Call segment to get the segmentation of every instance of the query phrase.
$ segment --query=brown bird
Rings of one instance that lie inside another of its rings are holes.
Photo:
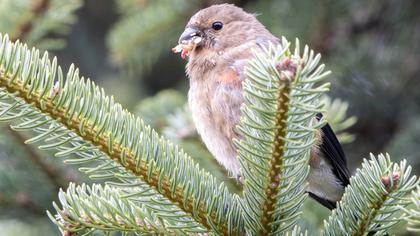
[[[240,176],[241,172],[236,150],[233,140],[240,138],[235,128],[239,122],[241,114],[240,107],[244,100],[242,94],[242,88],[241,84],[246,78],[244,74],[244,67],[249,59],[253,57],[252,49],[261,51],[261,45],[267,45],[271,43],[275,45],[280,43],[279,39],[274,36],[256,19],[255,15],[247,13],[240,8],[230,4],[223,4],[212,6],[201,10],[192,17],[187,24],[185,30],[180,37],[178,46],[174,48],[174,52],[180,52],[183,58],[188,57],[188,62],[186,66],[186,72],[189,78],[190,84],[188,99],[194,122],[198,132],[208,149],[217,160],[221,164],[235,177]],[[349,182],[349,174],[344,154],[340,145],[329,125],[325,125],[318,134],[318,145],[314,145],[311,151],[310,172],[308,178],[308,183],[307,191],[314,199],[330,209],[336,208],[336,201],[340,200],[346,186]],[[320,119],[321,115],[316,117]]]

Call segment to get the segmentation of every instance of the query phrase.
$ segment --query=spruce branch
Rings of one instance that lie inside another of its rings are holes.
[[[241,204],[248,233],[265,235],[278,234],[283,234],[294,226],[299,215],[299,210],[305,198],[304,187],[309,168],[308,164],[310,148],[314,142],[314,134],[323,122],[314,122],[315,114],[323,109],[319,101],[321,96],[328,88],[329,84],[314,85],[327,76],[330,72],[323,72],[324,65],[318,66],[320,55],[315,56],[306,46],[302,56],[300,54],[298,40],[293,54],[289,49],[289,43],[283,37],[282,46],[275,47],[271,45],[260,53],[256,53],[255,59],[250,62],[246,70],[247,79],[243,84],[245,103],[242,110],[243,115],[238,129],[244,138],[236,142],[238,146],[238,154],[244,178],[244,198]]]
[[[307,230],[303,231],[300,226],[296,225],[295,225],[292,231],[287,232],[286,235],[287,236],[308,236],[308,232],[306,231]]]
[[[347,112],[349,104],[347,102],[340,99],[333,99],[327,96],[323,96],[322,100],[325,105],[326,112],[323,114],[328,123],[332,128],[336,134],[338,139],[342,143],[349,143],[355,140],[355,135],[352,134],[345,131],[353,125],[357,122],[357,117],[353,116],[348,117]]]
[[[419,183],[417,176],[411,176],[411,166],[407,166],[405,159],[398,164],[391,162],[388,154],[385,155],[381,154],[376,158],[372,153],[369,161],[365,159],[362,166],[350,180],[350,184],[346,189],[344,194],[336,209],[332,213],[328,220],[324,222],[324,230],[323,235],[352,235],[359,236],[368,234],[370,232],[376,232],[380,234],[386,233],[388,229],[404,219],[400,217],[402,212],[400,208],[405,207],[411,202],[403,197],[414,189]]]
[[[56,60],[49,61],[47,52],[41,59],[37,50],[28,51],[25,45],[10,42],[8,38],[0,36],[0,120],[5,121],[16,120],[21,122],[11,127],[16,130],[33,130],[39,134],[28,140],[28,143],[44,141],[40,148],[58,150],[55,156],[66,157],[73,155],[78,157],[66,161],[70,163],[76,163],[86,165],[80,169],[95,178],[109,179],[114,178],[121,180],[114,185],[129,186],[138,186],[145,182],[143,186],[156,193],[156,199],[150,202],[150,207],[164,204],[174,216],[179,212],[187,213],[204,227],[222,234],[228,234],[240,230],[242,224],[238,209],[237,197],[231,195],[223,184],[218,184],[214,177],[201,169],[180,149],[161,137],[148,126],[125,110],[111,98],[105,95],[104,91],[88,79],[79,78],[78,70],[70,67],[66,81]],[[94,167],[87,166],[92,162],[96,163]]]
[[[62,177],[62,176],[58,169],[49,164],[45,162],[39,154],[29,146],[28,145],[24,145],[26,140],[26,136],[25,138],[21,133],[14,130],[9,127],[7,127],[7,131],[22,145],[29,159],[37,166],[42,170],[43,174],[45,174],[48,179],[54,186],[57,191],[62,187],[64,187],[67,183],[69,181]]]
[[[167,125],[168,114],[172,114],[179,109],[186,103],[185,98],[182,93],[174,90],[163,90],[154,96],[149,98],[144,99],[136,106],[134,110],[134,114],[139,114],[145,122],[151,126],[158,131],[162,131]]]
[[[38,17],[43,14],[48,8],[51,0],[40,0],[38,1],[33,1],[32,5],[30,10],[32,14],[31,18],[35,18]],[[17,32],[13,35],[12,41],[20,40],[24,40],[27,35],[31,30],[33,26],[32,21],[32,19],[23,23],[17,28]]]
[[[30,193],[24,192],[18,192],[15,194],[11,196],[7,196],[0,191],[0,205],[7,206],[16,206],[23,209],[27,210],[31,213],[38,216],[45,216],[45,211],[42,206],[40,206],[31,198]]]
[[[418,185],[416,190],[412,192],[411,201],[411,203],[415,206],[411,209],[405,209],[404,207],[400,207],[407,215],[405,219],[408,223],[407,228],[407,230],[414,232],[420,232],[420,185]]]
[[[180,215],[176,218],[167,216],[166,212],[154,212],[143,204],[137,204],[125,197],[127,193],[118,188],[114,188],[106,185],[105,187],[95,184],[91,187],[84,184],[80,186],[71,183],[69,187],[65,192],[61,190],[59,194],[59,199],[62,206],[61,210],[54,202],[54,207],[58,213],[55,217],[48,212],[50,219],[58,225],[62,231],[83,233],[96,231],[94,230],[133,232],[147,234],[178,234],[199,233],[195,230],[190,230],[192,223],[187,215]],[[143,198],[147,198],[148,192],[143,192]],[[205,228],[201,233],[206,233]]]
[[[173,1],[171,0],[159,0],[155,1],[150,1],[146,4],[129,1],[123,4],[119,4],[121,9],[127,13],[122,16],[121,20],[117,22],[107,37],[107,44],[110,50],[112,59],[117,66],[127,69],[129,73],[139,74],[143,71],[148,69],[159,57],[163,51],[172,47],[171,43],[177,40],[176,35],[182,28],[182,24],[178,23],[183,20],[198,6],[198,2],[186,0]],[[160,32],[158,35],[153,32]]]
[[[46,49],[56,49],[63,46],[65,42],[61,39],[56,37],[45,37],[48,35],[59,36],[65,34],[69,31],[71,25],[76,21],[75,12],[84,3],[80,0],[25,0],[21,1],[9,0],[4,0],[0,2],[0,15],[2,16],[2,20],[0,23],[0,31],[8,33],[11,35],[12,41],[20,40],[24,40],[30,45],[35,45],[39,48]]]

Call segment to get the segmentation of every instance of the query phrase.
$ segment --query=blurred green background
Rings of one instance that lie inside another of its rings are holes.
[[[80,69],[80,74],[93,80],[111,94],[130,111],[142,117],[164,135],[183,146],[203,167],[216,175],[222,181],[227,181],[232,191],[239,191],[236,185],[213,160],[197,137],[185,104],[188,84],[184,71],[185,60],[170,52],[190,16],[199,9],[219,2],[230,2],[242,7],[249,12],[258,13],[258,18],[275,36],[284,36],[292,41],[296,38],[322,54],[323,61],[332,72],[330,97],[344,101],[341,105],[348,108],[346,117],[357,116],[357,122],[351,126],[355,119],[347,120],[349,128],[341,135],[351,171],[355,170],[369,153],[389,152],[394,161],[408,159],[415,174],[420,174],[420,9],[420,1],[412,0],[399,1],[385,0],[364,1],[360,0],[322,0],[316,1],[294,0],[239,0],[235,1],[185,0],[0,0],[0,32],[43,50],[48,50],[51,56],[56,56],[65,72],[72,62]],[[66,166],[50,153],[22,144],[29,134],[12,131],[4,124],[0,124],[0,235],[57,235],[58,231],[45,214],[45,209],[50,209],[60,187],[66,188],[69,182],[90,182],[73,167]],[[309,199],[305,205],[302,223],[315,235],[329,212]],[[396,230],[397,235],[407,235],[402,224]]]

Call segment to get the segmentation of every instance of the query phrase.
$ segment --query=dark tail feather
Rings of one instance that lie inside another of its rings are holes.
[[[336,202],[331,201],[323,198],[319,197],[316,195],[310,192],[308,192],[309,196],[322,205],[330,210],[332,210],[336,208]]]

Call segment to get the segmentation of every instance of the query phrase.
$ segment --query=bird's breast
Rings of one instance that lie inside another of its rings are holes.
[[[188,98],[193,120],[197,130],[206,146],[216,159],[230,171],[234,175],[239,175],[239,164],[236,158],[236,150],[232,140],[235,135],[234,129],[240,116],[238,113],[239,111],[239,107],[229,101],[232,101],[230,92],[214,79],[210,78],[198,80],[191,78],[190,81],[190,89],[188,94]]]

